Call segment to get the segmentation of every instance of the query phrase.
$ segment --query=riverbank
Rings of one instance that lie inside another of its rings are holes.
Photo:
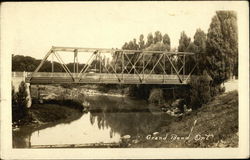
[[[26,118],[25,118],[21,120],[26,122],[25,123],[17,124],[13,124],[13,130],[12,134],[13,140],[13,144],[12,144],[14,148],[31,148],[31,143],[30,136],[31,138],[31,133],[33,133],[36,131],[40,132],[39,131],[43,129],[53,127],[59,124],[65,124],[70,123],[78,119],[82,116],[82,113],[78,110],[69,106],[53,104],[33,104],[33,106],[29,109],[28,114]]]
[[[30,126],[35,128],[41,128],[42,126],[46,126],[50,123],[57,124],[75,120],[71,117],[77,118],[87,107],[86,96],[101,96],[124,97],[127,95],[122,95],[121,93],[113,91],[111,88],[108,93],[105,93],[99,90],[98,91],[98,86],[94,85],[75,86],[47,85],[42,85],[36,86],[32,85],[31,88],[31,95],[33,100],[33,104],[28,110],[27,115],[23,118],[17,121],[12,124],[14,131],[19,130],[23,126]]]
[[[70,106],[55,104],[33,104],[31,108],[29,109],[26,117],[20,121],[22,123],[13,123],[13,131],[17,131],[24,126],[30,128],[32,128],[32,130],[36,130],[44,128],[49,127],[62,123],[69,123],[79,118],[82,114],[80,110],[75,108],[73,108]]]
[[[163,127],[154,133],[150,133],[144,137],[136,138],[132,137],[129,146],[132,147],[154,147],[178,148],[195,147],[238,147],[238,91],[233,91],[231,92],[225,93],[214,98],[214,100],[205,105],[201,108],[188,114],[181,117],[177,118],[167,127]]]

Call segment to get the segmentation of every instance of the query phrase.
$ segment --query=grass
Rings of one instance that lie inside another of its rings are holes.
[[[177,136],[182,137],[188,136],[193,125],[193,130],[189,140],[171,140],[167,141],[153,140],[142,139],[138,144],[132,144],[132,147],[237,147],[238,145],[238,95],[237,91],[232,91],[218,96],[214,98],[214,100],[203,106],[199,109],[195,111],[188,115],[183,116],[182,118],[178,118],[173,121],[167,128],[167,132],[169,135],[174,134],[179,135]],[[213,135],[213,137],[210,137],[206,140],[201,140],[195,139],[195,136],[204,136],[207,134]],[[160,132],[158,136],[162,136],[166,135],[166,130]],[[195,127],[194,125],[194,121],[196,121]]]
[[[31,107],[30,112],[31,113],[33,118],[39,122],[46,123],[52,123],[57,122],[59,123],[60,121],[67,122],[71,121],[72,119],[79,118],[81,114],[81,112],[80,111],[75,109],[76,108],[72,108],[69,106],[54,104],[35,104]]]

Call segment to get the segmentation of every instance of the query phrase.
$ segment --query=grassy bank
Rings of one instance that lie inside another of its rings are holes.
[[[146,137],[140,138],[136,143],[132,143],[130,147],[237,147],[238,145],[238,95],[237,91],[233,91],[220,95],[216,97],[210,102],[199,109],[189,114],[175,120],[167,127],[161,127],[162,129],[157,133],[149,135]]]
[[[30,141],[29,137],[30,137],[32,132],[46,128],[55,126],[55,125],[64,123],[69,123],[75,120],[80,118],[82,114],[79,110],[74,109],[69,106],[54,104],[33,104],[31,108],[30,108],[28,112],[28,116],[21,121],[25,121],[25,123],[20,123],[17,127],[13,127],[13,133],[12,131],[13,139],[13,147],[16,148],[23,148],[30,147]]]
[[[31,108],[29,109],[26,117],[20,121],[20,123],[16,125],[20,127],[25,126],[30,128],[34,128],[32,129],[35,130],[39,129],[53,126],[60,123],[69,123],[74,120],[79,119],[82,114],[80,110],[74,107],[65,105],[53,104],[45,103],[47,104],[33,104]]]
[[[77,115],[81,115],[81,113],[80,111],[75,109],[68,106],[59,105],[55,104],[35,104],[30,110],[31,115],[34,120],[40,123],[54,123],[59,121],[62,120],[65,122],[67,122],[64,120],[70,120],[74,117],[80,117]]]

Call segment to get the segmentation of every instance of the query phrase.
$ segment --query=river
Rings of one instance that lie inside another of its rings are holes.
[[[151,106],[145,101],[127,97],[103,96],[89,96],[85,99],[90,103],[90,109],[87,113],[83,113],[80,118],[69,123],[62,123],[43,129],[34,131],[28,127],[22,127],[19,131],[13,132],[13,148],[27,148],[42,145],[88,145],[95,144],[118,143],[124,135],[128,135],[131,137],[144,137],[149,134],[159,131],[162,125],[167,126],[168,122],[171,118],[171,117],[152,106]]]

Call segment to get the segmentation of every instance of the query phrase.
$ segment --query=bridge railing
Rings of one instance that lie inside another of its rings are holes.
[[[117,76],[121,78],[121,77],[128,78],[139,78],[139,77],[147,79],[147,78],[154,79],[162,78],[163,76],[169,79],[176,79],[177,77],[177,75],[163,74],[149,74],[151,75],[145,74],[123,74],[105,73],[85,73],[85,76],[98,76],[102,78],[117,78]],[[34,72],[32,77],[68,77],[70,78],[69,74],[64,72],[52,72],[54,73],[48,72],[36,72],[35,74]],[[25,72],[27,73],[27,77],[31,77],[32,72]],[[74,77],[78,77],[78,73],[72,73],[73,78]],[[181,77],[185,78],[189,75],[181,75]],[[22,76],[23,73],[18,73],[18,75]],[[13,77],[15,74],[16,73],[12,73]]]

